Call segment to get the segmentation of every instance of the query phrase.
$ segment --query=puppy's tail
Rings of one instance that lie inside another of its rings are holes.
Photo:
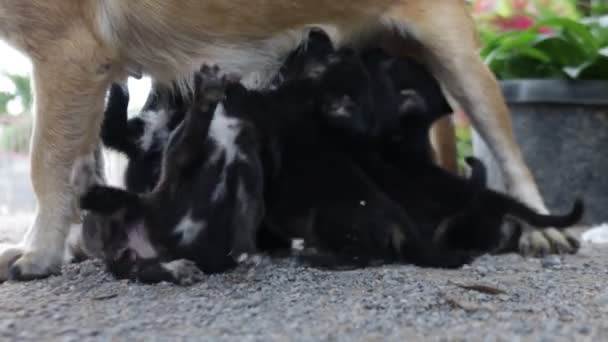
[[[526,205],[516,200],[510,201],[509,209],[506,216],[517,221],[518,221],[527,223],[535,227],[552,227],[560,229],[564,229],[572,226],[580,221],[584,213],[584,205],[582,199],[576,199],[571,209],[568,213],[561,215],[547,215],[538,213]]]

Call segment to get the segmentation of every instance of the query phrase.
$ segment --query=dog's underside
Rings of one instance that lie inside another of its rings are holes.
[[[542,213],[548,213],[539,192],[514,140],[509,113],[494,77],[478,56],[478,43],[473,21],[467,12],[465,2],[454,0],[382,0],[332,1],[306,0],[269,2],[260,0],[164,1],[159,0],[105,1],[59,0],[55,1],[5,0],[0,3],[0,36],[32,58],[36,117],[31,149],[32,181],[38,204],[36,218],[21,244],[10,247],[0,253],[0,279],[32,279],[60,271],[69,226],[78,221],[73,192],[69,185],[70,167],[78,157],[93,152],[97,145],[105,94],[111,82],[125,78],[129,74],[146,73],[162,83],[178,78],[185,79],[203,63],[216,64],[228,72],[242,75],[252,86],[264,86],[280,64],[282,58],[299,43],[308,27],[321,26],[329,31],[340,44],[376,42],[397,55],[411,52],[423,60],[454,100],[472,117],[475,127],[488,143],[505,176],[510,193]],[[535,231],[525,225],[518,247],[522,253],[536,255],[557,252],[574,252],[578,245],[576,240],[554,229]]]

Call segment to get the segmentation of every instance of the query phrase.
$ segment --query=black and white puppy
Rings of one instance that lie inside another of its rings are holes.
[[[127,111],[129,100],[128,90],[124,85],[113,84],[108,97],[100,134],[103,146],[124,154],[128,159],[124,179],[127,190],[139,193],[151,191],[156,185],[160,177],[162,154],[172,132],[183,120],[189,104],[184,96],[177,90],[171,90],[158,84],[154,85],[146,102],[138,115],[129,120]]]
[[[95,222],[96,240],[111,272],[118,277],[150,282],[165,280],[181,283],[192,273],[191,261],[205,273],[221,272],[234,266],[239,258],[255,251],[254,234],[264,214],[263,185],[256,140],[239,120],[228,115],[221,103],[224,95],[224,81],[218,77],[218,70],[205,67],[195,77],[195,90],[193,100],[182,122],[172,132],[162,154],[161,173],[157,184],[151,192],[138,193],[99,185],[90,172],[90,163],[86,158],[75,164],[72,181],[80,196],[80,205]],[[86,236],[86,221],[83,227]]]

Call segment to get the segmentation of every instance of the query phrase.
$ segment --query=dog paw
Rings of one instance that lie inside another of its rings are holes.
[[[60,273],[63,260],[61,253],[55,256],[49,255],[43,251],[33,251],[27,252],[19,247],[9,247],[0,254],[0,281],[10,280],[21,281],[27,281],[46,277],[50,275]]]
[[[21,248],[14,246],[7,246],[7,248],[0,253],[0,282],[3,282],[9,279],[10,275],[10,270],[15,261],[20,258],[23,254],[23,250]]]
[[[180,259],[160,264],[162,268],[170,274],[173,282],[179,285],[188,286],[201,282],[204,278],[204,273],[199,269],[195,263],[189,260],[184,259]]]
[[[540,257],[551,254],[573,254],[577,252],[580,246],[580,242],[574,237],[565,232],[560,231],[554,228],[549,228],[541,230],[524,230],[519,240],[519,250],[522,255],[536,257]]]

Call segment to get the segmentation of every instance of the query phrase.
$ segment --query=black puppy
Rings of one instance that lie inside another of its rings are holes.
[[[369,179],[340,146],[338,132],[332,126],[340,123],[336,119],[341,113],[332,112],[328,116],[323,109],[338,109],[332,102],[335,94],[346,94],[345,90],[336,89],[325,75],[331,75],[334,64],[330,59],[320,59],[313,66],[304,65],[303,71],[289,77],[274,91],[251,91],[236,83],[227,86],[225,106],[227,112],[253,124],[260,142],[265,180],[266,217],[264,227],[277,237],[285,239],[303,238],[306,246],[313,246],[319,251],[309,258],[317,263],[329,260],[335,266],[366,266],[373,262],[408,262],[423,266],[458,267],[470,260],[467,254],[440,251],[427,240],[421,238],[416,227],[404,209],[390,199]],[[316,51],[333,50],[331,43],[325,35],[313,31],[307,43],[311,47],[322,47]],[[343,50],[339,54],[356,56],[353,50]]]
[[[188,281],[196,266],[206,273],[221,272],[234,266],[237,258],[254,251],[253,235],[263,216],[262,177],[255,139],[249,133],[246,124],[227,114],[220,102],[224,95],[224,81],[217,78],[218,69],[203,68],[195,77],[194,99],[183,121],[171,134],[162,155],[161,174],[158,183],[151,192],[141,194],[99,185],[90,171],[90,163],[85,158],[74,167],[72,181],[80,194],[80,207],[89,213],[96,223],[97,239],[109,269],[116,277],[135,279],[145,282],[165,280],[181,283]],[[86,223],[83,228],[86,236]]]
[[[486,188],[481,162],[470,159],[470,163],[475,163],[479,180],[469,180],[452,174],[435,165],[432,159],[429,131],[433,122],[451,111],[436,80],[419,64],[411,60],[390,58],[378,49],[363,52],[360,62],[351,56],[338,54],[334,58],[336,66],[326,74],[334,91],[347,90],[346,95],[334,96],[333,104],[325,111],[326,115],[340,117],[340,124],[333,127],[347,132],[350,139],[343,143],[344,148],[364,171],[388,196],[406,208],[426,237],[434,239],[435,243],[450,249],[484,252],[491,251],[498,247],[502,238],[500,227],[505,218],[529,223],[537,227],[567,228],[580,220],[583,210],[581,201],[576,201],[571,212],[563,216],[540,215],[512,197]]]

